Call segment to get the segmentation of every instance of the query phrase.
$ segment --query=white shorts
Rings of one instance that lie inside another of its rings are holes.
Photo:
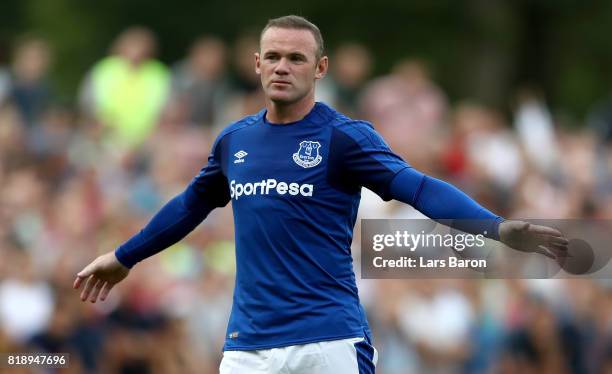
[[[294,374],[374,374],[378,355],[376,349],[367,341],[363,338],[350,338],[339,340],[320,342],[269,349],[250,351],[224,351],[220,367],[220,374],[271,374],[275,373]]]

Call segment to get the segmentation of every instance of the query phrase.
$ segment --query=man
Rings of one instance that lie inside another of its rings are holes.
[[[361,187],[365,186],[387,200],[396,199],[411,204],[431,218],[466,218],[483,220],[482,227],[471,227],[516,248],[527,241],[562,249],[568,243],[556,230],[523,222],[505,221],[486,210],[454,187],[416,171],[393,153],[368,123],[351,120],[322,103],[314,103],[315,82],[325,76],[329,59],[323,55],[323,41],[317,27],[301,17],[289,16],[270,20],[261,35],[260,52],[255,54],[255,66],[266,96],[266,108],[227,127],[214,143],[207,165],[192,181],[184,192],[170,201],[143,230],[114,251],[97,258],[76,276],[75,289],[87,278],[81,299],[104,300],[113,286],[127,276],[133,265],[180,240],[192,230],[216,207],[224,206],[231,200],[235,219],[237,271],[233,306],[227,331],[220,373],[373,373],[376,360],[364,311],[359,302],[350,249]]]

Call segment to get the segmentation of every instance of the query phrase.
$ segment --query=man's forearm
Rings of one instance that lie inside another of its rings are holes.
[[[189,188],[169,201],[152,219],[141,231],[119,247],[115,252],[117,258],[124,266],[131,268],[135,264],[161,251],[182,239],[201,223],[214,208],[209,206],[206,202],[196,196],[193,190]]]
[[[449,183],[428,176],[412,168],[406,168],[395,176],[390,186],[389,192],[392,198],[409,204],[430,218],[437,220],[452,220],[451,226],[463,231],[476,234],[486,232],[486,236],[499,241],[499,225],[504,219],[489,211],[460,190]]]

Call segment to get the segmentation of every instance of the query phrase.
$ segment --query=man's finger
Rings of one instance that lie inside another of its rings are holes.
[[[87,299],[91,291],[97,280],[98,279],[94,279],[94,275],[92,274],[87,280],[85,284],[84,288],[81,294],[81,300],[84,301]]]
[[[559,231],[553,228],[547,226],[535,225],[531,224],[528,228],[528,232],[535,233],[545,235],[555,236],[559,237],[563,237],[563,234]]]
[[[569,254],[567,246],[551,245],[540,245],[536,252],[547,256],[552,258],[556,260],[562,258],[573,257]]]
[[[541,254],[554,260],[556,259],[556,256],[546,247],[542,245],[540,245],[533,251],[540,254]]]
[[[84,280],[90,276],[93,272],[93,266],[90,264],[78,273],[74,283],[73,286],[76,289],[78,289]]]
[[[84,279],[78,276],[77,276],[74,281],[73,286],[74,289],[78,289],[82,283],[83,280]]]
[[[109,282],[106,282],[101,292],[100,299],[102,301],[104,301],[107,297],[111,289],[113,288],[114,284],[110,284]]]
[[[88,277],[92,274],[94,273],[95,267],[94,265],[95,261],[94,261],[81,270],[77,275],[77,277],[83,278],[87,278]]]
[[[566,238],[562,236],[554,236],[546,235],[545,238],[547,243],[550,244],[555,245],[566,246],[569,244],[569,240]]]
[[[547,248],[553,252],[558,257],[572,257],[569,253],[569,249],[567,246],[550,244],[552,245],[547,245]]]
[[[91,303],[95,303],[105,282],[101,280],[98,280],[93,290],[93,292],[90,298]]]

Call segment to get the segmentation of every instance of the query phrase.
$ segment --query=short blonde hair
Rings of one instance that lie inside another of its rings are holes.
[[[308,30],[313,34],[317,47],[316,56],[317,60],[323,56],[324,52],[324,44],[321,32],[318,27],[303,17],[295,15],[289,15],[272,19],[271,18],[261,32],[260,37],[260,42],[263,35],[268,29],[273,27],[289,29]]]

